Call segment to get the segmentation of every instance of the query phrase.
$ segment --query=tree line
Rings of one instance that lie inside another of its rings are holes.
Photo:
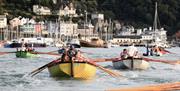
[[[117,20],[124,23],[125,24],[127,24],[135,26],[135,28],[140,28],[152,26],[154,20],[155,2],[159,3],[158,4],[158,11],[159,19],[161,27],[164,27],[167,31],[168,29],[168,34],[171,35],[178,31],[180,28],[180,1],[178,0],[59,0],[55,3],[51,0],[0,0],[0,14],[8,13],[9,14],[8,19],[10,19],[14,17],[19,15],[27,17],[31,17],[37,15],[32,12],[32,6],[36,4],[45,6],[49,7],[52,11],[55,11],[61,7],[59,6],[66,4],[70,2],[73,2],[77,10],[77,14],[83,13],[85,10],[90,13],[94,13],[98,12],[99,13],[103,13],[105,16],[105,18],[110,18],[114,20]],[[46,16],[45,16],[45,18],[50,18]]]

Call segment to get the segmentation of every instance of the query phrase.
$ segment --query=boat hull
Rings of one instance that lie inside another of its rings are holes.
[[[73,48],[81,48],[81,45],[77,44],[70,44],[75,47]]]
[[[5,44],[5,48],[15,48],[22,47],[22,43],[14,43],[6,45]],[[35,43],[27,43],[27,46],[31,47],[32,45],[33,44],[33,47],[46,47],[46,44]]]
[[[142,59],[132,59],[134,60],[130,59],[124,59],[126,60],[114,61],[113,63],[113,67],[117,69],[132,69],[145,70],[149,68],[149,63],[146,61]]]
[[[33,54],[29,52],[23,51],[17,51],[16,53],[16,57],[19,58],[27,58],[36,57],[38,55],[34,54]]]
[[[96,73],[96,67],[93,66],[87,63],[83,62],[74,62],[73,65],[73,69],[71,63],[72,62],[67,62],[63,63],[60,63],[53,66],[49,67],[48,68],[49,71],[51,76],[53,77],[66,78],[72,77],[72,73],[73,74],[73,78],[80,79],[90,79],[94,77]]]
[[[85,41],[86,40],[80,40],[80,45],[83,47],[94,47],[101,48],[105,48],[106,46],[99,44],[97,44]]]

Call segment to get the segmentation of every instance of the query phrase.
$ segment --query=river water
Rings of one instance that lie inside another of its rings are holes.
[[[57,56],[45,55],[40,55],[36,58],[31,58],[27,59],[21,58],[17,58],[16,59],[15,54],[11,53],[13,54],[0,55],[0,91],[54,91],[58,91],[67,90],[74,91],[83,90],[81,91],[88,90],[104,90],[112,88],[130,87],[146,85],[172,82],[176,82],[180,81],[180,65],[172,65],[161,63],[157,63],[152,62],[150,63],[151,67],[149,69],[145,70],[137,70],[133,71],[129,70],[119,70],[113,69],[112,64],[111,62],[107,62],[99,63],[99,64],[108,68],[123,75],[124,77],[115,78],[110,76],[106,73],[100,70],[97,70],[97,73],[95,78],[90,80],[85,80],[63,79],[59,79],[50,77],[48,72],[47,69],[45,70],[33,77],[28,76],[27,74],[31,72],[33,70],[53,60],[58,58]],[[81,48],[80,50],[87,53],[85,55],[90,58],[111,58],[116,57],[120,54],[118,53],[125,47],[120,47],[116,48],[107,48],[109,49],[101,48]],[[174,53],[175,54],[167,54],[160,57],[154,57],[152,58],[156,59],[177,60],[180,60],[180,48],[176,47],[177,48],[166,49],[168,50]],[[56,50],[57,50],[57,48],[49,47],[47,48],[39,48],[35,49],[38,51],[45,52]],[[17,49],[4,48],[0,48],[0,52],[2,52],[6,51],[7,52],[14,51]],[[145,48],[138,47],[138,51],[145,52]]]

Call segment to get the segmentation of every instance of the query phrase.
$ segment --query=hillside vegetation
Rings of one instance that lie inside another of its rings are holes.
[[[69,0],[74,2],[75,6],[77,9],[77,13],[79,14],[83,12],[86,10],[90,13],[96,13],[94,12],[104,13],[106,18],[110,18],[114,20],[118,20],[123,23],[133,25],[137,28],[152,26],[154,17],[155,3],[157,1],[158,3],[158,11],[160,23],[161,26],[168,30],[168,34],[171,35],[175,33],[178,29],[180,29],[180,0]],[[8,13],[8,19],[12,19],[13,17],[20,16],[31,17],[37,15],[32,12],[32,5],[37,4],[49,7],[54,13],[60,6],[61,5],[68,3],[68,0],[64,0],[64,2],[62,3],[63,0],[57,0],[57,4],[54,4],[52,0],[0,0],[0,14]],[[48,19],[52,19],[54,17],[52,16],[41,16]]]

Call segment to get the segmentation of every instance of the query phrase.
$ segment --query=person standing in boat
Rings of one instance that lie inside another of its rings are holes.
[[[139,56],[138,55],[138,51],[136,47],[135,47],[133,43],[132,42],[131,47],[130,45],[127,49],[127,53],[129,58],[138,58]]]

